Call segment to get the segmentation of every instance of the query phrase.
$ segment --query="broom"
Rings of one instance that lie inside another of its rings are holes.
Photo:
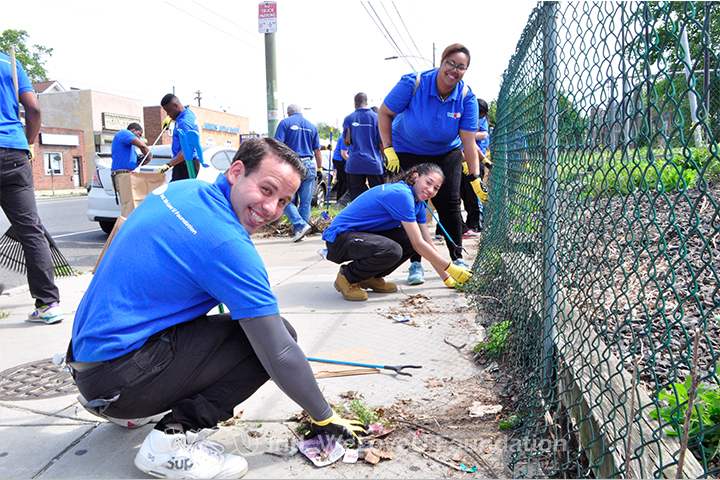
[[[0,265],[20,273],[26,273],[26,268],[24,252],[19,238],[12,225],[10,227],[0,239]],[[55,275],[62,276],[70,276],[75,274],[67,261],[58,249],[57,245],[43,225],[44,234],[49,243],[54,269]],[[18,118],[20,106],[16,62],[14,47],[11,45],[10,50],[12,77],[18,104]]]
[[[0,239],[0,265],[4,267],[22,274],[26,273],[26,267],[24,251],[19,238],[12,225]],[[50,248],[55,276],[74,276],[75,272],[61,253],[56,243],[44,226],[43,227],[44,235],[48,241]]]

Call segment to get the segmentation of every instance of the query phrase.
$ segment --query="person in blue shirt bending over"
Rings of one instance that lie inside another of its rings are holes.
[[[443,183],[444,175],[440,167],[432,163],[424,163],[413,167],[395,177],[393,183],[383,184],[372,188],[363,193],[336,216],[323,235],[327,248],[327,259],[342,265],[333,286],[347,301],[365,301],[368,297],[365,288],[380,293],[391,293],[397,291],[397,286],[384,280],[385,276],[389,275],[416,252],[429,261],[447,286],[453,288],[456,282],[463,283],[470,278],[471,273],[468,269],[450,262],[438,253],[426,225],[425,202],[435,196]]]
[[[172,151],[173,159],[160,169],[161,174],[173,167],[171,182],[190,178],[190,176],[185,158],[182,149],[180,141],[180,132],[194,131],[199,132],[199,129],[196,123],[196,116],[190,109],[182,105],[178,97],[173,94],[166,94],[161,101],[161,106],[165,111],[169,117],[163,121],[163,127],[167,127],[171,119],[175,121],[172,138]],[[196,176],[200,168],[200,163],[195,153],[193,160],[193,164]]]
[[[125,130],[118,131],[113,138],[111,146],[111,156],[112,160],[111,169],[111,177],[116,194],[120,196],[119,181],[119,177],[128,174],[137,168],[141,159],[145,165],[152,157],[150,150],[146,144],[141,139],[144,130],[140,124],[134,122],[129,124]],[[135,146],[141,150],[143,157],[139,158]],[[119,203],[123,203],[122,197]]]
[[[349,147],[347,164],[345,170],[347,175],[349,196],[351,202],[367,189],[385,183],[382,149],[382,142],[378,128],[378,115],[367,107],[367,94],[360,92],[354,98],[356,110],[345,118],[343,124],[343,137],[345,145]]]
[[[312,230],[309,223],[312,199],[317,173],[322,171],[322,159],[319,140],[319,135],[316,127],[302,116],[300,105],[292,104],[287,107],[288,117],[279,122],[274,138],[286,144],[301,158],[305,165],[307,170],[306,176],[302,181],[296,195],[299,203],[299,208],[292,202],[285,207],[285,214],[292,225],[294,230],[293,242],[298,242]]]
[[[460,203],[460,185],[462,173],[462,152],[464,148],[474,191],[482,201],[486,195],[481,186],[478,151],[475,142],[475,136],[478,126],[478,107],[476,96],[463,80],[463,76],[470,64],[470,51],[462,44],[452,44],[443,51],[440,68],[404,75],[385,98],[379,113],[379,126],[389,170],[396,172],[401,168],[406,170],[417,164],[431,162],[440,166],[446,178],[433,203],[437,210],[440,221],[451,238],[445,240],[450,256],[454,263],[467,268],[467,264],[462,258],[462,221]],[[424,271],[420,261],[420,255],[415,255],[410,270],[408,284],[420,284],[424,282]]]

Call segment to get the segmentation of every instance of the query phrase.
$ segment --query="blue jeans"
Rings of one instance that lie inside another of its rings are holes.
[[[310,216],[311,204],[315,184],[317,165],[313,158],[304,158],[303,161],[307,170],[306,176],[302,181],[294,197],[299,199],[299,208],[292,202],[284,208],[284,213],[292,225],[296,233],[308,224]]]

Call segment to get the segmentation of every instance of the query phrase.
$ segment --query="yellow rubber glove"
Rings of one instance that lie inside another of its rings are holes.
[[[469,168],[467,163],[463,161],[462,164],[462,171],[464,175],[469,175]]]
[[[450,262],[449,266],[445,270],[455,281],[461,284],[466,282],[472,275],[471,271],[463,267]]]
[[[393,147],[392,146],[384,149],[384,153],[388,161],[387,170],[395,173],[399,173],[400,166],[399,159]]]
[[[481,202],[485,203],[488,196],[487,191],[484,185],[480,179],[476,178],[477,179],[470,181],[474,191]]]
[[[493,166],[493,164],[490,157],[490,151],[488,150],[483,159],[483,163],[490,166]]]
[[[161,126],[163,129],[167,129],[172,121],[172,119],[170,116],[166,116],[163,120]]]
[[[451,276],[444,280],[444,284],[448,287],[451,288],[455,288],[456,283],[454,279]]]
[[[28,155],[29,161],[32,161],[34,158],[34,144],[30,145],[29,146],[29,150]]]
[[[312,438],[321,434],[328,434],[334,437],[341,437],[348,440],[355,440],[359,446],[360,442],[355,432],[359,432],[366,433],[360,422],[356,420],[350,420],[342,418],[333,410],[331,417],[322,421],[316,421],[311,418],[311,428],[309,434],[306,435],[306,438]]]
[[[168,164],[166,164],[158,168],[158,173],[164,173],[170,169],[172,167]]]

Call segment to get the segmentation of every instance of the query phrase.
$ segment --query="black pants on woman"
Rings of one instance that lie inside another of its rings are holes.
[[[380,278],[387,276],[395,270],[415,253],[409,238],[403,227],[399,227],[394,229],[375,232],[343,232],[338,234],[334,242],[326,242],[328,251],[327,256],[328,260],[340,264],[350,261],[341,271],[350,283],[358,283],[375,277]]]
[[[462,225],[460,189],[462,174],[462,151],[459,147],[441,155],[419,155],[401,152],[397,152],[402,169],[407,170],[418,164],[427,163],[435,163],[441,168],[445,176],[444,182],[432,202],[437,211],[440,222],[450,236],[457,248],[446,238],[446,244],[452,261],[462,257]],[[421,257],[418,253],[411,257],[411,261],[420,261]]]

